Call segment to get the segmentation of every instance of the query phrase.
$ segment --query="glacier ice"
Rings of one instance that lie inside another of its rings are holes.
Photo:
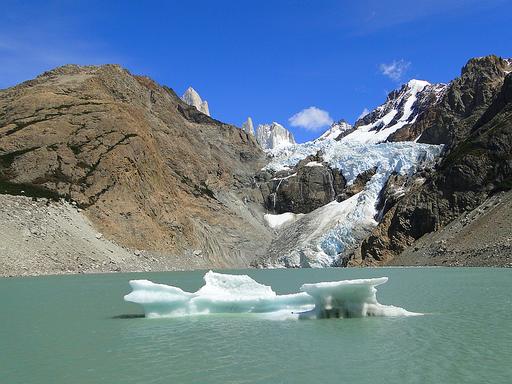
[[[414,142],[375,142],[386,138],[377,131],[367,131],[363,126],[338,140],[334,140],[340,135],[327,131],[320,139],[303,143],[277,147],[268,151],[269,162],[264,169],[274,172],[291,169],[300,161],[311,155],[321,154],[324,161],[332,168],[340,169],[348,185],[352,184],[360,173],[376,168],[376,172],[366,185],[363,191],[341,202],[334,201],[300,217],[283,216],[277,217],[265,216],[268,225],[281,232],[273,242],[266,257],[259,264],[268,267],[327,267],[337,263],[341,254],[348,251],[361,242],[377,224],[378,213],[376,208],[380,193],[392,173],[409,176],[426,167],[433,166],[443,150],[443,146],[425,144]],[[414,81],[409,85],[410,99],[405,101],[405,113],[396,124],[401,124],[411,118],[411,106],[415,97],[415,92],[427,86],[425,82]],[[305,166],[322,165],[312,161]],[[286,226],[276,225],[279,221],[286,222]],[[367,141],[368,135],[374,135],[373,139]],[[351,132],[351,127],[347,126],[346,131]]]
[[[402,308],[380,304],[376,298],[377,286],[387,282],[387,278],[349,280],[302,285],[299,293],[279,295],[274,292],[271,287],[259,283],[246,275],[233,275],[217,273],[210,271],[204,275],[205,285],[194,293],[187,292],[177,287],[154,283],[147,280],[133,280],[129,282],[133,291],[125,296],[123,300],[142,305],[147,318],[166,317],[175,317],[221,313],[253,313],[269,315],[278,315],[277,318],[292,318],[305,319],[334,317],[339,318],[377,316],[411,316],[420,314],[407,311]]]
[[[341,169],[344,176],[350,186],[359,174],[369,169],[376,168],[376,172],[366,185],[363,191],[341,202],[334,201],[307,214],[289,223],[282,234],[275,240],[275,244],[279,244],[279,255],[271,256],[262,263],[267,267],[325,267],[333,265],[337,260],[338,255],[363,240],[377,223],[375,219],[378,213],[376,208],[381,190],[392,173],[411,175],[421,169],[434,163],[442,150],[441,146],[422,144],[411,142],[395,142],[375,144],[363,144],[329,140],[317,142],[310,142],[272,150],[273,157],[267,167],[274,170],[286,169],[309,155],[321,150],[324,159],[331,167]]]
[[[269,152],[270,161],[264,169],[278,171],[291,168],[301,160],[320,151],[323,155],[324,160],[333,168],[341,169],[344,177],[350,185],[359,174],[376,166],[381,170],[392,170],[403,173],[413,172],[422,167],[425,163],[432,162],[441,154],[443,146],[412,142],[386,142],[375,144],[365,144],[343,140],[337,141],[329,140],[315,141],[275,148]]]
[[[142,305],[147,317],[176,317],[190,315],[196,315],[216,313],[266,313],[287,310],[291,312],[309,310],[314,306],[310,296],[305,293],[300,293],[288,295],[277,295],[270,287],[258,283],[246,275],[234,275],[222,274],[209,271],[204,276],[205,285],[194,293],[186,292],[176,287],[153,283],[147,280],[135,280],[129,281],[133,291],[124,297],[125,300]]]
[[[377,300],[376,295],[377,290],[375,287],[388,281],[387,277],[380,278],[347,280],[334,282],[324,282],[313,284],[305,284],[299,289],[314,298],[315,307],[309,311],[300,314],[298,318],[343,318],[376,316],[386,316],[391,317],[421,315],[420,313],[416,313],[410,312],[400,307],[380,304]]]

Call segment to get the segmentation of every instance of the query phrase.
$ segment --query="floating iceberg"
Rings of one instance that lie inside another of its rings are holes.
[[[388,277],[372,279],[349,280],[334,282],[325,282],[314,284],[304,284],[300,289],[301,293],[278,295],[268,286],[260,284],[246,275],[236,275],[222,274],[209,271],[204,276],[205,285],[194,293],[187,292],[177,287],[154,283],[147,280],[130,280],[132,292],[123,297],[125,301],[132,302],[143,306],[146,317],[150,318],[161,317],[177,317],[195,315],[204,315],[216,313],[242,313],[279,314],[281,318],[341,318],[375,316],[406,316],[419,315],[398,307],[383,305],[377,302],[375,287],[386,282]]]

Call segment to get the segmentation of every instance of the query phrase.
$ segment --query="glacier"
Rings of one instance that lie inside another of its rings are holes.
[[[277,232],[277,236],[271,244],[267,253],[256,265],[262,267],[324,267],[339,265],[340,259],[364,240],[378,223],[379,213],[377,209],[380,194],[392,174],[411,176],[425,168],[434,167],[443,151],[443,146],[418,143],[418,141],[387,142],[389,136],[406,125],[414,122],[421,111],[421,105],[428,98],[435,98],[446,89],[443,84],[432,84],[419,80],[411,80],[399,89],[390,93],[386,102],[359,120],[352,126],[342,120],[334,124],[316,140],[298,144],[290,144],[267,149],[268,164],[261,170],[274,174],[280,171],[290,171],[302,160],[310,156],[320,155],[325,164],[340,170],[349,187],[359,175],[366,171],[376,169],[375,173],[367,183],[362,191],[343,201],[333,201],[309,213],[299,216],[287,212],[277,215],[265,214],[264,218],[267,225]],[[320,162],[311,161],[305,166],[323,166]]]
[[[377,286],[387,282],[387,277],[326,282],[302,285],[299,293],[279,295],[274,292],[271,287],[259,283],[246,275],[234,275],[217,273],[209,271],[204,276],[205,285],[192,294],[177,287],[161,284],[157,284],[147,280],[131,280],[129,283],[133,291],[123,297],[125,301],[142,305],[146,318],[175,317],[201,315],[235,313],[247,313],[264,315],[274,319],[291,319],[347,318],[373,316],[407,316],[422,315],[398,307],[380,304],[376,299]]]
[[[282,222],[289,222],[276,239],[267,256],[259,265],[271,268],[280,267],[327,267],[335,264],[340,254],[361,242],[378,223],[375,218],[378,216],[377,205],[380,193],[390,175],[394,173],[411,176],[416,172],[428,166],[433,166],[443,150],[442,146],[423,144],[412,142],[390,142],[374,144],[366,144],[329,140],[324,140],[278,148],[271,151],[272,157],[265,169],[276,171],[286,169],[294,165],[300,160],[321,150],[324,159],[331,167],[341,169],[348,185],[352,184],[360,173],[375,167],[376,172],[366,185],[363,191],[341,202],[334,201],[307,214],[298,217],[294,216],[266,217],[266,221],[279,230],[281,226],[275,224],[282,218]]]

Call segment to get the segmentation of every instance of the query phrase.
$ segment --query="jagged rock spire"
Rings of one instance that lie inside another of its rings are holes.
[[[190,87],[185,91],[185,92],[181,98],[184,102],[190,105],[195,107],[201,112],[209,116],[210,116],[209,108],[208,103],[206,100],[203,101],[200,96],[194,88]]]
[[[255,135],[255,133],[252,118],[250,117],[248,117],[246,121],[242,124],[242,129],[246,132],[250,134]]]

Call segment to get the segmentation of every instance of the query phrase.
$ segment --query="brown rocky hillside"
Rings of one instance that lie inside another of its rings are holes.
[[[45,73],[34,79],[0,92],[0,191],[31,196],[61,197],[75,202],[107,237],[127,247],[145,249],[163,254],[200,255],[218,266],[246,265],[262,251],[261,244],[266,242],[270,235],[258,215],[251,214],[262,208],[261,199],[251,191],[252,177],[262,165],[264,155],[252,136],[237,128],[214,120],[182,102],[170,88],[163,87],[146,77],[135,76],[117,65],[85,66],[68,65]]]

